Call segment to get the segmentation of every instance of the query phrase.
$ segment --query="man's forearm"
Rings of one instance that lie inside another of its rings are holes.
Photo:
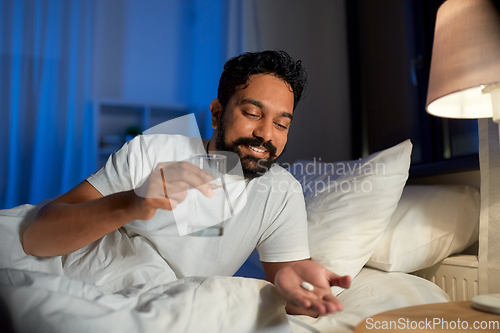
[[[53,256],[67,254],[85,246],[122,226],[135,218],[132,210],[134,197],[133,191],[117,193],[101,198],[80,203],[74,203],[52,202],[43,207],[39,212],[33,223],[23,234],[23,249],[28,254],[40,256]]]

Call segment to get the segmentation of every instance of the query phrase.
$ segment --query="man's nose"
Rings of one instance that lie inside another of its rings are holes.
[[[273,126],[273,122],[271,121],[267,121],[261,120],[254,130],[254,136],[259,138],[263,140],[265,142],[271,141],[272,137]]]

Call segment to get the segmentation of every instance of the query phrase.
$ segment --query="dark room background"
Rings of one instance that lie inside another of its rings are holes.
[[[279,161],[290,164],[299,159],[319,159],[330,162],[354,159],[387,148],[409,138],[413,141],[412,174],[418,175],[456,169],[477,168],[477,123],[473,121],[437,119],[424,112],[435,16],[441,0],[186,0],[129,0],[117,1],[79,0],[45,0],[41,1],[1,0],[0,5],[0,127],[0,209],[27,203],[34,204],[57,196],[73,187],[102,165],[110,153],[122,145],[127,137],[158,123],[188,113],[195,113],[201,135],[206,138],[211,136],[209,105],[216,93],[219,76],[226,59],[246,51],[283,49],[296,59],[301,59],[308,73],[309,85],[304,99],[296,109],[286,151]]]

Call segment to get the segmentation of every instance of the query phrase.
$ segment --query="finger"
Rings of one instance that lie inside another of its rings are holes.
[[[222,185],[218,185],[213,183],[209,183],[209,187],[213,189],[214,190],[220,188],[222,188]]]
[[[209,173],[205,170],[201,169],[198,167],[192,164],[185,161],[181,161],[181,162],[159,162],[154,170],[165,169],[171,170],[184,169],[190,170],[193,172],[201,172],[202,175],[207,175],[211,177]]]
[[[323,298],[327,307],[329,313],[331,313],[341,311],[343,310],[343,307],[341,303],[333,294],[329,294]]]
[[[169,189],[172,194],[183,190],[187,190],[188,186],[179,189],[167,188],[167,186],[172,186],[165,182],[165,173],[161,169],[153,171],[140,187],[134,189],[135,193],[139,196],[146,198],[168,198],[169,194],[167,191]]]
[[[148,188],[147,192],[145,196],[146,198],[157,199],[163,199],[172,200],[170,199],[176,200],[178,204],[186,198],[189,187],[186,183],[177,183],[171,184],[165,183],[161,182],[155,182],[148,184]]]
[[[174,194],[169,196],[169,198],[174,200],[178,202],[176,203],[182,203],[186,198],[188,194],[188,191],[186,190],[182,191],[179,191]]]
[[[188,187],[198,188],[205,196],[212,197],[213,195],[213,190],[209,183],[212,179],[212,176],[206,171],[186,162],[164,162],[158,164],[156,169],[152,172],[144,184],[140,188],[136,189],[136,193],[140,196],[157,198],[168,197],[180,192],[187,191]],[[186,188],[182,187],[176,187],[177,184],[182,182],[187,184]]]
[[[165,197],[168,197],[166,186],[166,182],[165,181],[163,169],[160,169],[160,173],[161,175],[163,188]]]
[[[313,303],[309,300],[305,299],[297,300],[299,299],[295,299],[291,301],[290,301],[293,305],[300,308],[307,309],[311,308],[312,304]]]
[[[312,304],[313,311],[314,309],[319,315],[323,315],[327,313],[327,309],[325,305],[321,301],[317,301]]]
[[[329,313],[333,313],[339,311],[339,304],[341,308],[340,302],[332,295],[329,295],[332,297],[326,297],[322,298],[311,292],[307,296],[301,299],[300,303],[302,308],[312,310],[316,312],[321,315]]]
[[[310,308],[313,304],[314,299],[317,298],[315,295],[307,295],[307,294],[303,292],[298,292],[300,293],[294,293],[289,295],[288,297],[288,301],[289,301],[294,305],[298,307],[306,309]]]
[[[344,288],[349,288],[351,283],[351,278],[349,275],[341,276],[334,273],[328,270],[327,271],[327,276],[330,283],[330,286],[338,286]]]
[[[179,181],[179,182],[170,183],[166,183],[165,185],[168,197],[174,197],[175,195],[187,193],[190,187],[187,183]]]
[[[352,278],[348,275],[340,277],[339,286],[343,288],[349,288],[351,284]]]
[[[213,187],[210,182],[212,181],[212,176],[207,172],[193,165],[186,162],[181,162],[174,165],[170,165],[163,169],[165,177],[165,181],[168,183],[177,183],[184,182],[190,187],[198,189],[203,194],[208,197],[213,197]],[[171,188],[169,194],[177,193],[175,188]]]
[[[335,304],[328,302],[325,303],[327,313],[334,313],[338,311],[340,311]]]
[[[203,185],[195,187],[194,188],[199,191],[205,196],[210,198],[214,196],[214,187],[211,185],[213,184],[203,184]]]
[[[309,308],[312,306],[312,302],[310,300],[306,299],[305,298],[302,302],[304,308],[308,309]]]
[[[183,181],[178,181],[180,182],[168,183],[166,185],[166,192],[168,197],[172,198],[176,198],[179,202],[179,203],[183,201],[187,196],[189,188],[190,190],[190,185]],[[198,190],[204,195],[208,197],[213,197],[214,193],[209,183],[204,185],[196,188]]]
[[[170,164],[163,168],[166,173],[169,176],[168,181],[177,181],[181,180],[186,181],[192,180],[197,185],[192,187],[195,187],[207,183],[212,182],[213,178],[207,171],[200,168],[190,163],[186,162],[179,162]]]
[[[322,312],[318,310],[318,313],[322,315],[326,314],[335,313],[339,311],[335,305],[331,303],[327,302],[323,302],[325,303],[321,303],[321,305],[324,309],[324,312]]]

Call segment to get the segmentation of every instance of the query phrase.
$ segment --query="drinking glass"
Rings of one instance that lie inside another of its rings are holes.
[[[188,159],[188,162],[208,172],[214,179],[209,183],[214,193],[213,197],[207,197],[195,188],[188,189],[188,233],[192,236],[202,236],[206,237],[219,236],[223,235],[223,222],[225,218],[227,191],[224,177],[226,173],[227,163],[227,157],[221,154],[204,154],[192,156]]]

